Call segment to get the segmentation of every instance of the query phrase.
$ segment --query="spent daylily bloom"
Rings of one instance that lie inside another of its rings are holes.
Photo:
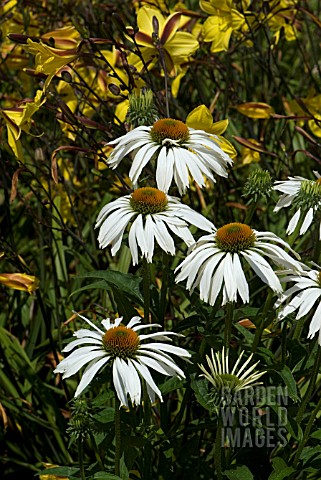
[[[185,242],[189,247],[195,243],[194,239],[188,227],[189,223],[208,232],[213,231],[214,225],[203,216],[182,203],[176,198],[170,196],[155,188],[149,187],[135,189],[131,195],[127,195],[107,204],[101,211],[97,219],[96,227],[100,227],[98,239],[101,249],[111,244],[111,252],[114,256],[121,246],[124,233],[130,223],[128,241],[134,266],[139,261],[138,248],[150,264],[152,262],[155,242],[167,253],[175,256],[175,243],[172,237],[173,234]]]
[[[317,178],[316,180],[308,180],[302,177],[296,176],[284,181],[276,181],[273,188],[278,191],[283,192],[274,210],[276,212],[285,207],[291,207],[295,212],[288,225],[286,232],[289,236],[291,234],[299,227],[299,235],[305,234],[312,223],[316,214],[320,215],[321,207],[321,177],[319,173],[315,171],[313,172]],[[321,240],[321,222],[320,220],[319,233],[319,237]]]
[[[135,36],[135,41],[141,48],[141,53],[145,62],[151,61],[153,66],[161,54],[164,54],[164,59],[167,71],[171,75],[175,74],[175,65],[179,65],[188,61],[189,57],[198,49],[199,45],[198,41],[191,33],[178,31],[180,26],[181,12],[176,12],[165,18],[159,10],[145,6],[138,10],[137,19],[138,32],[134,35],[134,31],[131,27],[127,27],[127,31],[130,36]],[[135,55],[131,55],[128,60],[133,65],[141,63],[139,58]]]
[[[54,77],[59,72],[61,68],[75,61],[79,57],[80,53],[75,49],[59,49],[48,46],[41,41],[35,42],[28,38],[27,43],[23,48],[30,53],[35,55],[35,64],[36,66],[35,73],[42,73],[48,76],[44,85],[44,90],[46,90]]]
[[[321,346],[321,271],[312,269],[310,270],[298,273],[291,271],[285,271],[281,279],[284,282],[292,282],[295,284],[281,294],[275,305],[275,309],[279,307],[287,301],[286,305],[278,312],[278,319],[282,320],[291,314],[296,311],[296,321],[308,314],[313,310],[313,316],[309,327],[308,338],[313,338],[318,332],[318,342]]]
[[[249,288],[243,268],[242,263],[248,264],[258,277],[274,291],[278,293],[282,292],[282,286],[275,272],[264,257],[266,257],[276,265],[301,271],[302,267],[299,262],[286,253],[282,247],[286,248],[296,255],[287,243],[271,232],[258,232],[245,224],[237,223],[230,223],[216,230],[212,234],[201,237],[182,263],[176,268],[175,272],[179,272],[176,278],[176,282],[187,280],[186,288],[193,291],[197,286],[200,291],[200,298],[211,305],[214,305],[219,293],[223,292],[222,306],[229,302],[236,302],[239,294],[244,304],[249,302]]]
[[[80,329],[74,333],[76,339],[67,345],[62,352],[68,352],[74,350],[70,355],[60,362],[54,373],[63,373],[63,378],[67,378],[78,372],[83,366],[87,365],[75,393],[75,397],[79,396],[98,374],[108,365],[112,371],[113,381],[115,390],[121,405],[128,407],[128,394],[133,405],[140,405],[142,397],[142,379],[146,382],[147,390],[151,402],[155,402],[155,393],[162,402],[162,394],[151,376],[150,369],[167,376],[185,378],[184,372],[176,364],[170,356],[172,354],[186,360],[191,356],[185,349],[171,345],[169,336],[182,336],[173,332],[162,331],[155,333],[140,334],[140,331],[161,326],[156,324],[141,325],[141,318],[137,316],[133,317],[126,326],[121,317],[112,321],[108,318],[101,322],[103,329],[99,328],[84,316],[76,314],[82,319],[93,329]]]
[[[190,183],[189,174],[201,188],[205,185],[203,174],[211,180],[215,181],[213,173],[223,177],[228,175],[226,167],[233,163],[232,159],[225,153],[219,144],[220,140],[215,135],[211,135],[202,130],[194,130],[181,121],[169,118],[157,120],[152,126],[141,126],[136,128],[108,144],[115,147],[107,162],[112,168],[116,168],[122,159],[131,152],[133,161],[129,172],[129,176],[134,185],[138,181],[143,169],[153,157],[157,156],[156,175],[156,181],[159,189],[167,193],[171,185],[173,178],[181,195],[185,192]]]
[[[39,280],[34,276],[22,273],[0,273],[0,284],[2,284],[9,288],[17,290],[25,291],[31,294],[39,287]]]

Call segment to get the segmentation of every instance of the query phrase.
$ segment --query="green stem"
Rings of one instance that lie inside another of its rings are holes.
[[[265,327],[265,319],[268,315],[271,309],[271,305],[274,293],[271,290],[268,294],[262,313],[259,318],[259,321],[257,326],[256,327],[253,343],[252,348],[252,352],[255,353],[261,339],[261,337]]]
[[[169,255],[167,255],[164,251],[163,258],[163,272],[161,290],[160,295],[159,316],[159,322],[164,328],[166,309],[166,301],[168,285],[169,265]]]
[[[79,465],[81,477],[81,480],[86,480],[84,465],[83,456],[83,444],[82,440],[79,439],[78,442],[78,449]]]
[[[145,479],[151,478],[151,455],[152,453],[150,440],[147,437],[147,441],[144,447],[144,471],[143,478]],[[147,390],[146,383],[147,382],[143,381],[143,385],[144,407],[144,422],[145,428],[149,428],[151,424],[151,408],[150,401]]]
[[[256,210],[257,206],[257,202],[253,202],[248,208],[246,214],[244,222],[245,224],[249,225]]]
[[[282,367],[285,365],[286,361],[286,354],[287,336],[287,322],[285,319],[282,330],[281,349],[281,361]]]
[[[305,321],[305,316],[304,316],[300,318],[297,323],[295,329],[293,333],[292,339],[294,340],[298,340],[302,337],[301,336]]]
[[[232,303],[227,303],[225,308],[226,312],[226,316],[224,334],[224,342],[225,352],[229,349],[230,343],[231,335],[233,320],[234,304]]]
[[[144,305],[144,318],[146,323],[151,323],[149,322],[150,306],[150,287],[151,279],[150,264],[148,263],[146,258],[144,258],[143,261],[143,283]]]
[[[222,429],[223,425],[221,412],[219,412],[218,418],[218,422],[215,441],[214,450],[214,463],[216,472],[216,476],[217,480],[223,480],[222,469]]]
[[[318,348],[316,359],[314,363],[313,369],[308,388],[305,394],[297,414],[296,419],[296,423],[300,424],[304,415],[307,405],[310,399],[314,389],[316,380],[319,373],[319,370],[321,362],[321,348],[320,346],[316,347]]]
[[[170,117],[169,107],[168,90],[168,75],[165,61],[165,57],[164,52],[161,46],[159,48],[159,53],[162,67],[164,72],[165,90],[165,94],[166,110],[166,114],[169,119]]]
[[[301,453],[307,442],[309,438],[312,427],[317,414],[320,410],[321,406],[321,398],[320,398],[316,406],[312,412],[311,414],[305,430],[303,436],[302,440],[298,448],[294,458],[293,466],[296,467],[299,461]]]
[[[115,396],[115,418],[114,416],[115,424],[115,475],[120,476],[120,468],[121,448],[121,429],[120,408],[120,403],[116,395]]]

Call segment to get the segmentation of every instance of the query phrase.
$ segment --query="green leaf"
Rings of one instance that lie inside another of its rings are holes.
[[[165,395],[170,392],[178,389],[183,387],[186,380],[180,379],[177,377],[172,377],[164,382],[163,384],[159,386],[162,395]]]
[[[102,271],[88,272],[84,274],[78,276],[75,278],[84,278],[88,279],[95,278],[99,278],[106,281],[110,287],[116,286],[119,290],[133,297],[141,304],[143,304],[143,297],[140,291],[140,284],[142,279],[133,275],[128,273],[124,273],[117,271],[108,270],[106,271]]]
[[[294,468],[290,467],[287,466],[287,465],[282,458],[277,457],[272,459],[272,464],[274,471],[271,475],[270,475],[268,480],[282,480],[290,476],[295,470]]]
[[[96,474],[95,472],[94,479],[97,480],[125,480],[120,477],[116,475],[110,473],[104,472],[97,472]]]
[[[321,440],[321,430],[318,430],[314,432],[309,436],[312,438],[316,439]]]
[[[109,423],[114,421],[115,413],[115,409],[111,407],[105,407],[104,409],[93,416],[93,418],[97,421],[101,423]]]
[[[117,309],[119,314],[124,317],[125,321],[129,322],[131,318],[139,315],[137,311],[133,306],[132,303],[125,294],[117,288],[116,287],[113,289],[113,293],[114,299],[117,305]]]
[[[254,480],[253,474],[251,472],[246,466],[240,466],[235,469],[226,471],[223,472],[223,475],[227,477],[230,480]]]
[[[299,398],[297,392],[297,386],[295,380],[291,371],[288,366],[283,366],[282,370],[276,370],[279,375],[280,375],[288,389],[289,396],[296,402],[300,399]]]
[[[76,290],[71,293],[70,297],[81,292],[86,291],[91,289],[95,289],[97,290],[101,289],[106,290],[111,290],[111,289],[106,283],[106,281],[102,280],[101,281],[95,282],[88,285],[86,285]]]
[[[198,402],[207,410],[210,410],[208,403],[208,382],[204,379],[197,379],[199,380],[192,379],[191,382],[191,387],[194,391]]]
[[[41,471],[36,474],[39,475],[52,475],[65,477],[69,477],[74,475],[79,472],[79,468],[73,467],[62,466],[60,467],[55,467],[46,469]]]

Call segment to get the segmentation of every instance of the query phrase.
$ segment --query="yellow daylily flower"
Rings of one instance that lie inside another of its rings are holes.
[[[24,47],[25,50],[32,54],[36,55],[35,61],[36,65],[35,73],[42,73],[48,76],[44,85],[44,90],[46,90],[54,76],[59,72],[61,68],[75,61],[79,57],[80,53],[75,49],[64,50],[51,47],[45,44],[41,41],[39,42],[35,42],[28,38],[27,43]]]
[[[6,123],[8,136],[8,143],[16,156],[21,161],[23,161],[23,155],[20,140],[21,132],[23,131],[29,133],[32,123],[32,116],[36,113],[46,100],[41,90],[38,90],[33,101],[25,103],[22,105],[15,108],[0,110],[0,114]]]
[[[64,49],[72,49],[77,47],[81,39],[80,34],[73,25],[66,25],[59,29],[49,32],[45,34],[41,35],[41,39],[47,42],[52,38],[54,39],[55,43],[55,48]]]
[[[124,122],[125,121],[129,106],[129,100],[125,100],[117,104],[115,111],[115,124],[119,124]]]
[[[256,163],[260,162],[260,153],[248,147],[244,146],[243,145],[241,152],[241,157],[240,161],[242,165],[247,165],[252,163]],[[248,141],[255,145],[259,146],[257,147],[262,147],[261,143],[254,139],[249,138]]]
[[[39,287],[39,280],[34,276],[22,273],[0,273],[0,283],[4,285],[9,288],[17,290],[25,291],[31,294]]]
[[[217,142],[223,150],[225,152],[233,159],[237,156],[237,152],[231,143],[223,137],[221,136],[226,130],[228,126],[228,121],[227,119],[216,122],[213,122],[213,118],[211,112],[206,106],[202,104],[189,113],[187,117],[185,122],[188,127],[196,129],[201,129],[216,136],[216,140]]]
[[[315,95],[315,91],[311,91],[306,98],[300,98],[300,100],[306,107],[305,111],[296,100],[292,100],[288,102],[284,102],[285,107],[288,113],[304,117],[309,117],[309,115],[314,117],[308,120],[308,125],[312,133],[317,137],[321,137],[321,94]],[[298,123],[303,123],[302,121]]]
[[[211,16],[204,22],[203,29],[203,40],[206,42],[212,42],[211,48],[211,52],[215,53],[228,50],[230,39],[233,32],[245,32],[248,28],[243,14],[237,10],[237,2],[232,0],[200,0],[200,8]],[[242,2],[242,11],[245,11],[251,1],[243,0]]]
[[[228,121],[227,119],[214,123],[212,115],[209,109],[203,104],[197,107],[191,112],[188,115],[185,122],[188,127],[196,129],[201,129],[209,133],[214,133],[212,134],[218,135],[223,134],[226,130],[228,126]]]
[[[267,16],[261,16],[262,22],[267,20],[269,27],[274,34],[275,42],[277,44],[279,40],[281,32],[283,29],[285,38],[288,41],[293,41],[296,39],[298,32],[298,21],[296,18],[298,11],[296,7],[297,2],[294,0],[271,0],[269,3],[270,11]]]
[[[139,30],[135,35],[135,39],[138,45],[141,46],[141,53],[145,62],[151,61],[151,66],[154,66],[161,52],[163,52],[166,68],[170,75],[176,75],[175,66],[187,62],[189,58],[197,49],[199,44],[195,37],[191,33],[185,32],[177,31],[180,25],[180,20],[182,13],[176,12],[165,18],[160,11],[153,8],[143,7],[138,11],[137,18],[137,25]],[[139,69],[141,66],[141,62],[138,56],[131,54],[127,60]],[[134,30],[129,26],[127,30],[130,35],[134,35]],[[156,23],[158,27],[158,32],[156,37],[154,30]]]
[[[266,119],[270,117],[270,115],[274,113],[274,112],[273,108],[269,105],[265,103],[261,102],[248,102],[236,106],[236,109],[241,113],[246,116],[250,118],[257,119]]]

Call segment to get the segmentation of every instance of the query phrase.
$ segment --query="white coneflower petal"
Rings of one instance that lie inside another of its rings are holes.
[[[309,180],[302,177],[289,177],[289,179],[285,181],[277,181],[274,185],[273,189],[283,192],[274,210],[276,212],[283,208],[291,207],[295,212],[288,225],[286,232],[289,235],[293,233],[301,220],[302,224],[299,231],[299,235],[305,234],[312,223],[316,213],[321,211],[321,184],[320,175],[315,171],[313,172],[317,178],[316,180]],[[319,233],[319,237],[321,240],[321,224],[320,222]]]
[[[213,231],[215,227],[210,221],[186,205],[182,205],[177,198],[169,196],[162,191],[151,187],[137,188],[132,194],[113,201],[102,209],[97,218],[96,228],[100,227],[98,239],[101,248],[112,245],[111,254],[115,255],[120,249],[125,230],[129,228],[128,243],[131,252],[133,264],[137,264],[139,260],[139,252],[151,264],[154,254],[155,242],[168,254],[175,255],[175,244],[171,232],[190,246],[194,243],[194,239],[189,229],[189,225],[193,225],[208,232]]]
[[[275,265],[302,271],[302,265],[280,247],[284,247],[297,256],[288,244],[271,232],[258,232],[251,229],[248,225],[237,223],[230,223],[214,231],[212,235],[208,235],[201,237],[192,250],[176,269],[176,282],[186,280],[186,289],[193,291],[195,287],[199,287],[201,299],[213,306],[221,290],[223,294],[222,306],[228,302],[236,302],[239,294],[244,304],[249,301],[249,289],[243,268],[245,261],[261,280],[265,283],[274,291],[278,293],[282,292],[282,287],[278,277],[265,257]]]
[[[146,381],[148,393],[151,401],[155,401],[155,394],[162,400],[161,392],[155,383],[149,371],[151,369],[165,375],[185,378],[184,372],[175,363],[170,355],[175,355],[186,360],[191,356],[185,349],[164,343],[171,340],[169,336],[182,336],[173,332],[164,331],[139,335],[138,331],[161,326],[157,324],[141,325],[141,318],[136,316],[131,319],[126,326],[122,324],[122,317],[112,321],[108,318],[101,321],[105,330],[101,330],[85,317],[78,315],[96,330],[94,331],[82,329],[74,333],[77,339],[71,342],[64,350],[73,352],[58,364],[55,373],[62,373],[64,378],[68,378],[78,372],[83,366],[87,365],[74,395],[79,396],[88,386],[95,377],[108,365],[112,367],[113,384],[121,404],[128,407],[128,395],[133,405],[141,403],[141,378]]]
[[[280,279],[284,282],[294,282],[294,285],[283,293],[275,304],[275,308],[279,308],[283,303],[288,302],[285,306],[282,307],[278,314],[280,320],[285,318],[296,311],[296,319],[298,320],[306,315],[315,308],[315,312],[310,323],[308,338],[312,338],[319,330],[319,336],[318,341],[321,346],[321,272],[316,270],[310,269],[311,270],[300,272],[300,274],[292,271],[292,274],[287,273]]]
[[[213,172],[220,176],[227,177],[227,167],[233,163],[231,159],[219,146],[217,137],[202,130],[195,130],[186,126],[182,121],[166,118],[157,121],[151,126],[138,127],[108,144],[115,147],[108,159],[108,164],[115,169],[125,156],[130,154],[133,160],[129,173],[131,181],[136,184],[144,168],[156,156],[156,181],[159,189],[168,192],[173,179],[178,187],[180,194],[184,193],[189,186],[189,174],[201,188],[205,185],[204,176],[214,181]]]

